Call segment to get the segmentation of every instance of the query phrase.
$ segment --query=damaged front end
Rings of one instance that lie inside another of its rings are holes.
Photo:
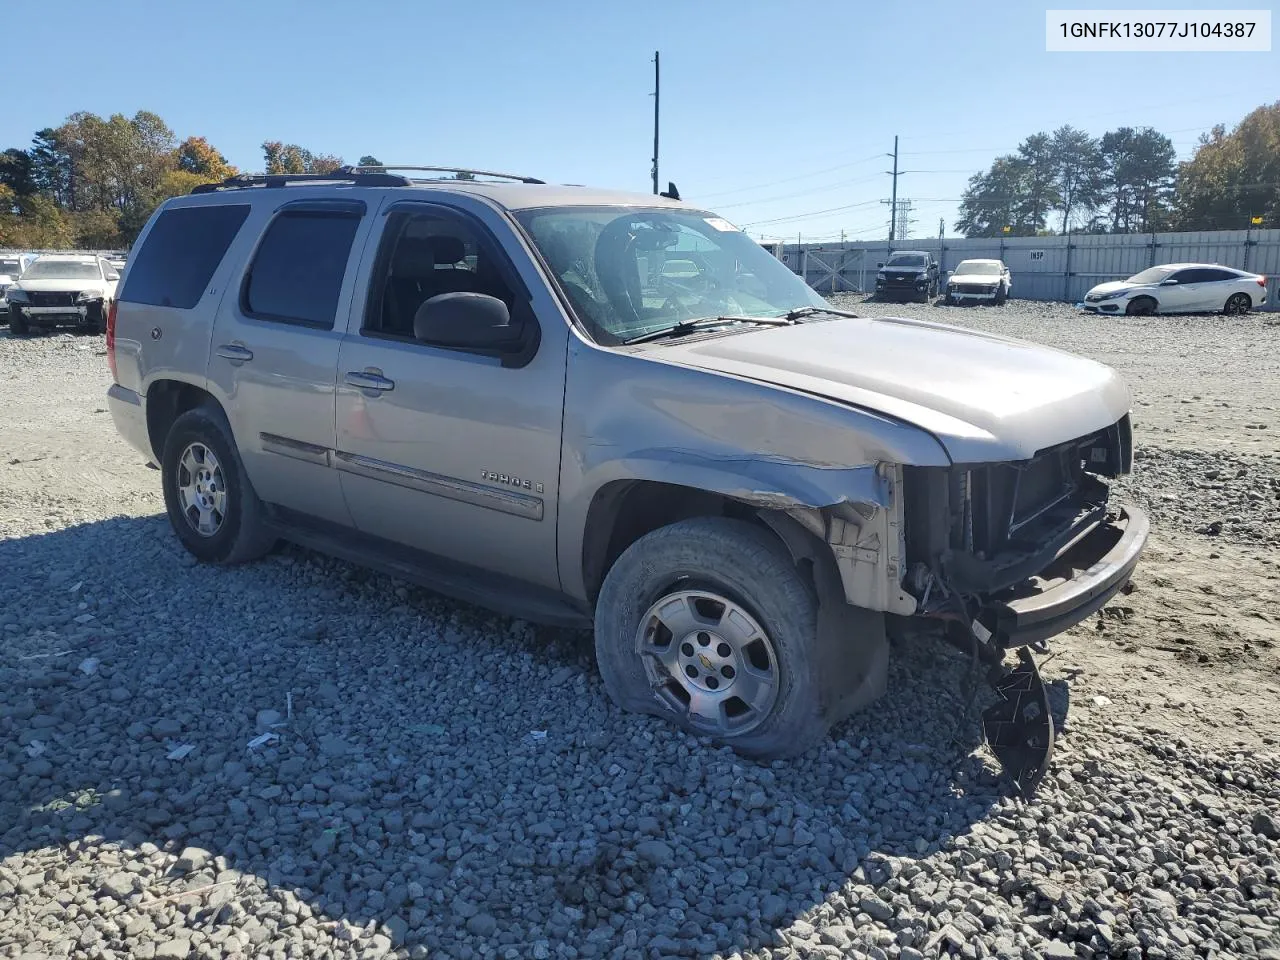
[[[1132,461],[1132,431],[1127,414],[1115,424],[1079,439],[1049,447],[1025,461],[903,468],[906,589],[918,601],[915,615],[947,622],[947,638],[972,656],[975,669],[982,666],[1002,699],[984,714],[984,733],[994,752],[1024,793],[1033,789],[1047,767],[1055,735],[1047,693],[1028,650],[1045,652],[1047,639],[1084,620],[1108,602],[1127,583],[1145,544],[1149,527],[1145,516],[1133,506],[1112,504],[1107,480],[1129,472]],[[1003,664],[1006,651],[1021,647],[1018,666],[1009,671]]]

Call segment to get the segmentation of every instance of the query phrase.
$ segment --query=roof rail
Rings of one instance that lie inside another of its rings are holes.
[[[340,168],[342,172],[357,174],[365,174],[370,171],[422,171],[459,174],[468,174],[474,177],[482,176],[515,181],[528,184],[546,184],[543,180],[522,175],[504,173],[458,167],[413,165],[381,165],[351,166]]]
[[[255,187],[276,188],[298,183],[345,182],[360,186],[380,187],[399,186],[412,186],[412,181],[406,177],[384,173],[364,172],[352,167],[342,167],[328,173],[237,175],[216,183],[201,184],[190,190],[191,194],[200,194]]]

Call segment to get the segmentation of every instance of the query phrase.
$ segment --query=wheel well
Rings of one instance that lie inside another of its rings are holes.
[[[180,415],[193,408],[208,404],[217,407],[217,402],[208,392],[191,384],[179,381],[161,380],[151,385],[146,394],[146,410],[148,438],[156,464],[160,463],[166,438],[173,423]]]
[[[643,535],[675,522],[699,516],[725,516],[751,520],[756,516],[754,508],[718,494],[685,486],[652,481],[614,481],[596,493],[587,516],[582,555],[584,581],[589,598],[594,602],[606,573],[620,554]]]

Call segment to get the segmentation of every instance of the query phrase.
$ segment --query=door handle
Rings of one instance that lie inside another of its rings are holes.
[[[216,351],[217,355],[233,362],[243,362],[252,360],[253,356],[253,352],[242,344],[234,343],[224,344],[219,346]]]
[[[395,382],[383,376],[379,372],[368,370],[366,371],[350,371],[345,374],[344,381],[347,385],[370,391],[381,392],[393,390]]]

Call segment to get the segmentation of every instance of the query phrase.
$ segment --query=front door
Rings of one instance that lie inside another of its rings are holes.
[[[557,498],[567,330],[563,322],[538,322],[539,316],[554,316],[553,300],[526,257],[508,258],[502,245],[518,243],[511,228],[485,205],[460,196],[457,207],[407,201],[395,204],[382,220],[378,253],[361,268],[370,290],[362,313],[355,309],[338,357],[336,464],[347,504],[359,530],[455,561],[558,590],[556,551]],[[447,348],[414,339],[414,315],[427,298],[450,292],[486,293],[507,302],[513,322],[525,325],[527,347],[521,355],[490,355]]]
[[[209,384],[229,414],[237,446],[258,495],[262,500],[336,523],[350,525],[337,473],[330,464],[334,438],[334,398],[339,346],[346,323],[335,320],[349,311],[353,269],[370,223],[362,201],[290,201],[273,212],[241,276],[235,274],[218,312],[208,363]]]

